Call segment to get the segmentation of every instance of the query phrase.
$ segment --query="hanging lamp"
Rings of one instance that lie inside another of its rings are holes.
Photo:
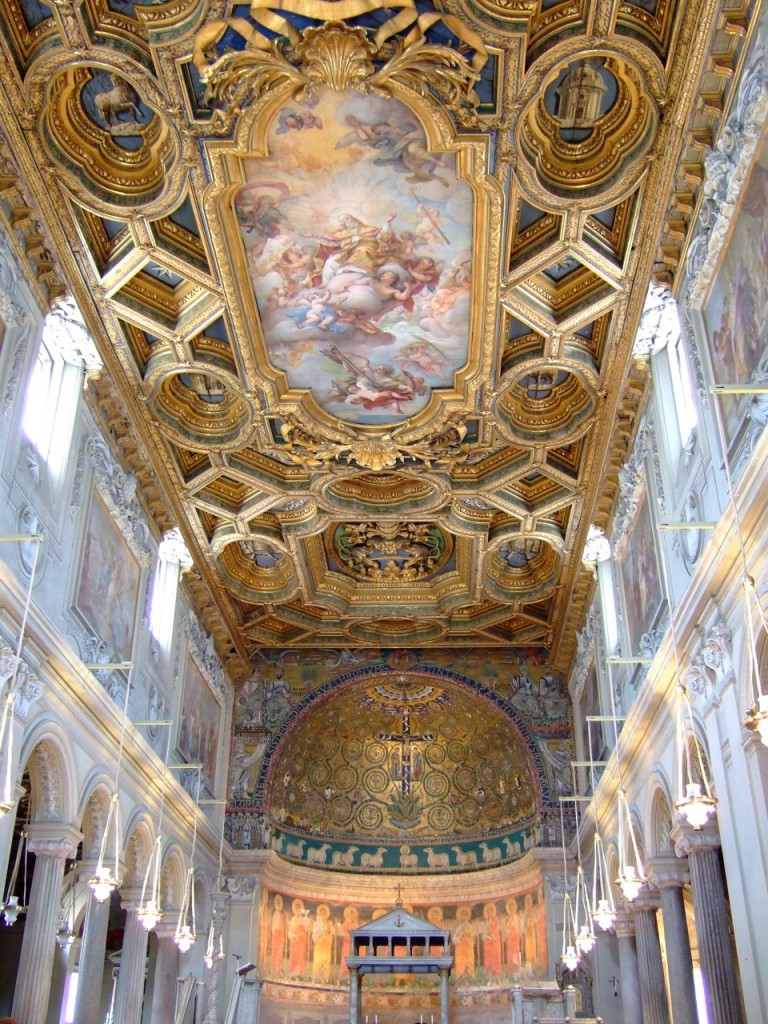
[[[152,853],[149,859],[145,873],[140,902],[136,913],[144,928],[149,932],[154,929],[163,916],[161,901],[161,872],[163,837],[162,833],[171,733],[170,726],[167,735],[166,747],[161,784],[160,804],[159,808],[157,832]]]
[[[204,964],[208,969],[212,969],[215,960],[220,960],[224,959],[223,934],[219,932],[217,941],[216,931],[215,910],[212,912],[205,952],[203,958]],[[223,848],[226,816],[225,812],[222,816],[218,856],[218,870],[216,888],[216,893],[221,893],[223,888]]]
[[[20,535],[3,539],[35,543],[34,556],[30,570],[30,577],[14,659],[13,670],[3,702],[3,709],[0,718],[0,753],[4,753],[5,759],[2,788],[0,792],[0,817],[4,816],[14,808],[16,801],[13,757],[14,721],[14,708],[18,685],[18,675],[21,662],[21,656],[31,601],[40,546],[45,536],[41,535]]]
[[[113,786],[105,826],[100,845],[99,854],[93,876],[88,881],[88,885],[98,902],[105,902],[116,889],[122,885],[120,861],[121,833],[119,798],[119,787],[132,677],[133,665],[129,664],[126,682],[126,690]]]
[[[197,768],[197,791],[195,806],[192,844],[190,858],[190,863],[187,874],[181,908],[175,934],[175,941],[181,953],[187,953],[197,939],[196,930],[196,914],[194,884],[194,865],[196,849],[197,831],[197,816],[199,808],[201,777],[201,767]]]

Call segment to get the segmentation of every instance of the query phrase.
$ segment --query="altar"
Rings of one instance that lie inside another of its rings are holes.
[[[448,981],[454,958],[449,954],[450,932],[437,927],[397,905],[395,909],[375,921],[350,933],[351,954],[345,958],[350,978],[349,1024],[361,1024],[361,1002],[362,982],[365,975],[402,973],[421,974],[434,974],[439,977],[440,991],[440,1024],[448,1024],[449,999]]]

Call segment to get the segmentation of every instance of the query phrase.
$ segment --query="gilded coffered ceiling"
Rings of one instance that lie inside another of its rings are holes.
[[[644,387],[644,367],[631,359],[633,339],[650,276],[672,283],[701,181],[701,158],[725,102],[744,36],[746,15],[705,0],[405,0],[386,6],[378,0],[146,0],[6,0],[2,7],[2,126],[9,154],[45,225],[61,268],[103,351],[107,374],[93,391],[106,416],[118,400],[154,489],[181,524],[197,566],[190,588],[209,610],[221,648],[243,664],[261,647],[460,644],[546,646],[561,667],[569,658],[590,585],[579,560],[590,521],[605,521]]]

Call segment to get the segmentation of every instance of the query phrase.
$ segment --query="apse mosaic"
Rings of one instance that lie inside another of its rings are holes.
[[[467,361],[471,296],[472,193],[468,184],[458,179],[455,154],[432,152],[417,117],[401,102],[390,97],[324,90],[311,98],[289,100],[279,111],[268,138],[269,157],[245,160],[247,182],[237,193],[235,205],[270,361],[286,373],[289,387],[309,389],[318,405],[339,419],[362,424],[393,424],[413,415],[427,404],[432,389],[451,387],[454,375]]]
[[[483,707],[460,692],[403,677],[349,692],[316,708],[307,723],[316,740],[312,748],[306,729],[298,725],[287,738],[274,765],[270,804],[271,816],[277,821],[317,833],[340,832],[370,836],[441,837],[475,832],[480,824],[489,831],[528,821],[535,814],[537,802],[524,747],[511,727],[481,717]]]
[[[570,711],[563,680],[544,660],[513,661],[497,654],[464,651],[453,661],[446,652],[430,652],[429,659],[414,651],[375,652],[361,649],[297,657],[294,651],[259,669],[237,696],[229,795],[228,832],[232,844],[241,848],[271,847],[286,859],[329,869],[415,873],[491,867],[520,858],[531,845],[547,842],[555,795],[570,791]],[[449,661],[489,683],[483,687],[448,667]]]
[[[538,888],[490,901],[418,906],[405,908],[451,933],[451,953],[454,957],[452,976],[457,986],[507,984],[512,981],[545,977],[548,969],[547,928],[543,888]],[[382,916],[387,909],[352,903],[337,904],[265,889],[262,895],[259,925],[259,973],[267,981],[280,981],[332,987],[349,985],[349,974],[344,958],[350,954],[350,933]],[[366,979],[366,988],[415,990],[435,989],[434,979],[424,975],[385,975]],[[395,997],[393,1002],[382,995],[377,1007],[397,1006],[402,1001]]]

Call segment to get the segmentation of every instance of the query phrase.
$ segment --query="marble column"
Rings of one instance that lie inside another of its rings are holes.
[[[696,1000],[694,987],[692,957],[682,888],[689,880],[687,863],[673,856],[659,856],[652,859],[647,867],[649,880],[660,894],[670,999],[673,1024],[697,1024]]]
[[[659,902],[658,894],[646,891],[632,902],[632,911],[634,916],[642,1008],[644,1024],[670,1024],[670,1020],[657,917]]]
[[[36,858],[13,1001],[12,1016],[25,1024],[45,1024],[47,1016],[56,947],[55,940],[59,919],[65,860],[75,858],[81,835],[73,826],[48,823],[33,823],[29,828],[28,850],[36,854]]]
[[[449,969],[440,967],[439,971],[440,985],[440,1024],[448,1024],[449,1008]]]
[[[143,1006],[148,940],[148,934],[137,915],[141,894],[141,890],[122,890],[121,898],[126,911],[126,919],[115,1002],[114,1020],[120,1024],[140,1024]]]
[[[75,1020],[80,1024],[103,1024],[102,1015],[102,996],[107,936],[110,907],[110,898],[100,903],[93,894],[89,893],[79,957],[78,980],[75,1009]],[[80,863],[79,877],[86,880],[94,875],[96,861],[87,860]]]
[[[349,1012],[349,1024],[359,1024],[360,1018],[360,1004],[361,978],[358,967],[349,967],[350,985]]]
[[[619,911],[614,929],[618,940],[620,979],[620,987],[623,1010],[623,1024],[644,1024],[640,990],[640,979],[633,916]]]
[[[676,853],[681,857],[687,856],[693,901],[701,969],[703,977],[709,1024],[744,1024],[745,1019],[742,1007],[737,970],[732,949],[731,930],[723,877],[718,850],[720,845],[719,831],[716,822],[710,822],[700,830],[695,830],[680,818],[672,831]]]
[[[206,1006],[206,1011],[203,1024],[220,1024],[222,1018],[221,1013],[221,992],[225,960],[219,958],[220,938],[227,922],[231,897],[229,893],[219,891],[212,894],[212,919],[211,923],[214,930],[214,956],[210,967],[206,969],[206,987],[207,991]]]
[[[162,921],[156,927],[156,947],[150,1021],[154,1024],[166,1024],[174,1020],[179,956],[179,949],[175,942],[175,923]]]

